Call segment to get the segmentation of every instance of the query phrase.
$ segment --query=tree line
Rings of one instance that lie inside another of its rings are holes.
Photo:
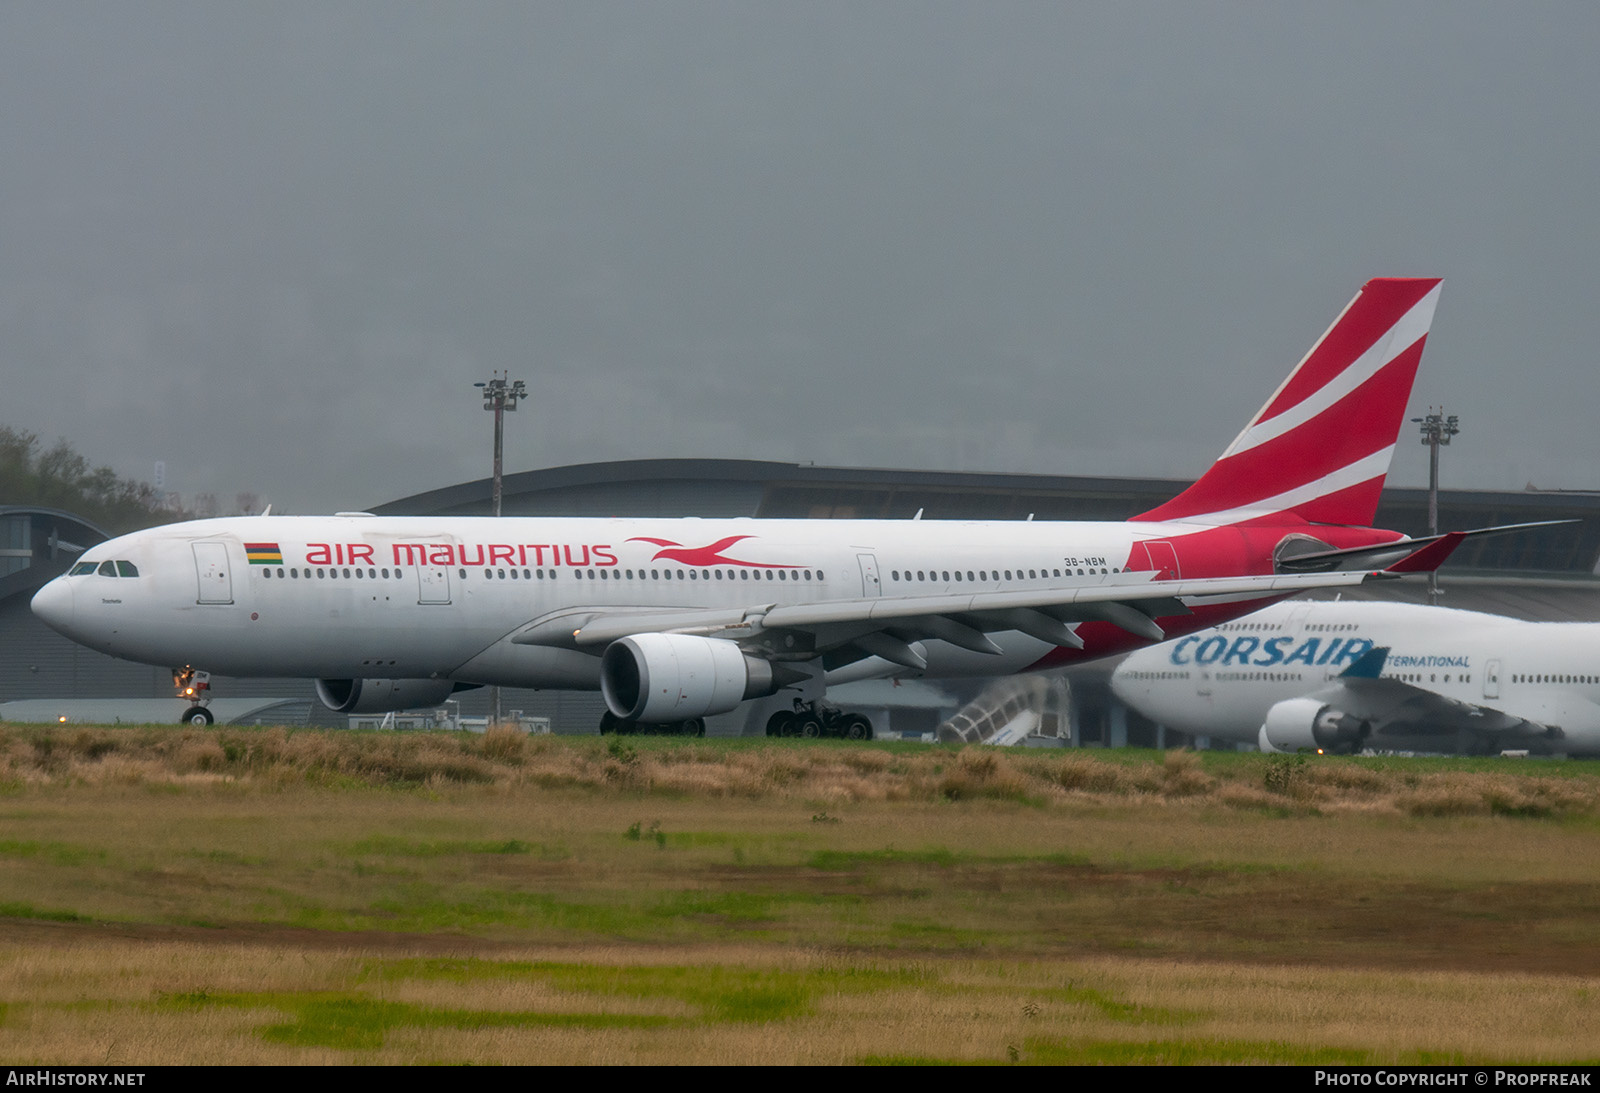
[[[149,483],[121,477],[108,466],[93,467],[63,439],[46,449],[36,434],[0,424],[0,504],[47,507],[68,511],[97,525],[114,535],[184,518],[185,514],[165,507],[163,496]]]

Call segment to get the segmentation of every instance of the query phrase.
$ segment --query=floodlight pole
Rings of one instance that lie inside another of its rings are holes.
[[[1430,448],[1430,466],[1428,523],[1430,536],[1438,535],[1439,448],[1450,444],[1451,438],[1459,433],[1458,417],[1454,415],[1444,416],[1442,407],[1435,409],[1430,406],[1430,412],[1424,417],[1410,419],[1420,425],[1421,443]],[[1436,605],[1438,595],[1437,570],[1429,572],[1429,602]]]
[[[494,413],[492,489],[492,515],[497,518],[502,515],[504,414],[507,410],[516,411],[519,400],[527,396],[524,381],[508,382],[506,372],[494,372],[492,380],[474,384],[483,391],[484,409]],[[491,726],[499,723],[501,716],[500,687],[491,686]]]
[[[503,486],[503,452],[504,408],[503,403],[497,400],[493,408],[494,422],[492,485],[492,515],[498,519],[502,514]]]

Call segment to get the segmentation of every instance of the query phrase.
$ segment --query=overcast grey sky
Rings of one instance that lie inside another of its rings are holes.
[[[143,479],[164,459],[171,490],[257,493],[289,512],[361,507],[488,473],[490,423],[470,385],[507,368],[535,397],[508,422],[508,470],[622,457],[717,456],[932,468],[1196,476],[1217,455],[1367,277],[1441,275],[1446,283],[1413,404],[1444,403],[1465,425],[1444,466],[1447,487],[1600,487],[1597,399],[1600,4],[944,3],[273,3],[6,3],[0,17],[0,422],[68,440],[93,461]],[[1405,433],[1392,481],[1425,482],[1426,452]]]

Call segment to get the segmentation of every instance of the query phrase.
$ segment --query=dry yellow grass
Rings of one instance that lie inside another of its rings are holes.
[[[1600,879],[1595,875],[1597,778],[1586,765],[1326,760],[1227,755],[1039,752],[824,744],[250,731],[0,729],[0,1051],[15,1062],[848,1062],[880,1057],[1023,1061],[1395,1062],[1580,1060],[1600,1054],[1589,998],[1600,983]]]
[[[1583,764],[1417,761],[1169,752],[1153,759],[1110,752],[820,745],[745,740],[690,742],[643,738],[530,737],[508,728],[485,734],[373,733],[232,729],[45,729],[0,726],[0,785],[184,785],[220,782],[255,787],[298,785],[571,787],[615,792],[837,802],[1002,799],[1052,806],[1131,797],[1182,799],[1239,808],[1333,813],[1351,811],[1417,816],[1510,815],[1537,817],[1593,815],[1600,811],[1600,773]]]
[[[1126,1056],[1221,1062],[1565,1061],[1592,1057],[1600,1046],[1600,1019],[1590,1003],[1595,983],[1566,977],[1322,970],[1121,958],[950,959],[854,957],[819,950],[787,951],[735,943],[662,951],[612,946],[508,950],[470,960],[352,948],[308,954],[286,946],[104,940],[0,949],[0,992],[12,1000],[0,1030],[0,1052],[15,1066],[71,1061],[101,1065],[406,1063],[410,1062],[836,1064],[886,1058],[984,1062],[1119,1061]],[[722,1003],[752,985],[782,996],[776,1017],[752,1017]]]

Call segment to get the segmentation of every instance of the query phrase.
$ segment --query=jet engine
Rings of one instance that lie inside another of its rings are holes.
[[[1264,752],[1294,752],[1304,749],[1332,752],[1349,753],[1359,750],[1371,730],[1370,723],[1311,698],[1300,697],[1279,702],[1270,708],[1259,734],[1259,747]]]
[[[611,714],[628,721],[671,722],[725,712],[747,699],[769,695],[804,674],[774,668],[770,663],[746,656],[734,641],[690,635],[650,633],[623,638],[608,646],[601,661],[601,691]]]
[[[326,707],[337,712],[361,714],[378,713],[436,706],[457,690],[459,685],[452,680],[418,679],[318,679],[315,684],[316,693]]]

